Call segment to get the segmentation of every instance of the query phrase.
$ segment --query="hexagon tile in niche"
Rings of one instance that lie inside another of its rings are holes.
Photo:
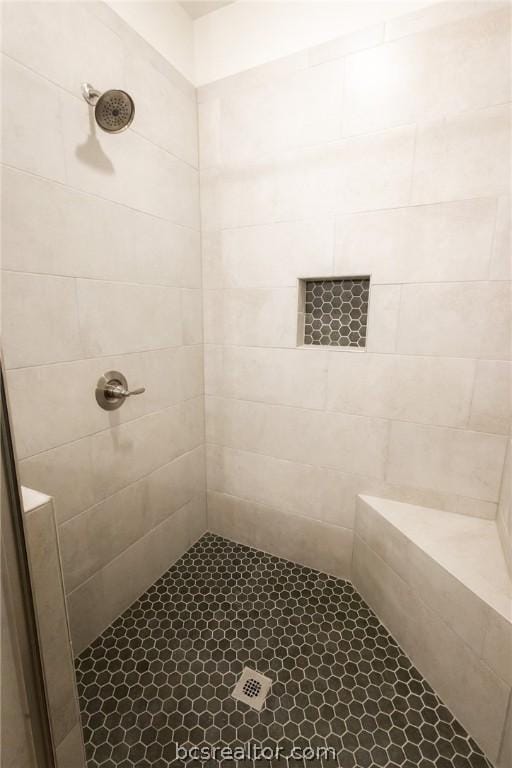
[[[304,312],[304,344],[364,348],[366,344],[370,277],[347,277],[310,280],[303,280]]]
[[[89,768],[181,768],[186,765],[303,768],[362,768],[369,766],[416,768],[492,768],[479,750],[350,584],[207,533],[77,659],[77,676]],[[289,755],[292,747],[333,748],[336,756],[309,760],[182,761],[176,758],[176,743],[183,747],[259,745],[281,749],[281,755]],[[272,679],[272,686],[260,713],[230,695],[246,665]]]

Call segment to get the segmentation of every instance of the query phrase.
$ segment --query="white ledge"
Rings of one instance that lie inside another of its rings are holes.
[[[505,618],[512,622],[512,586],[495,521],[477,518],[455,513],[369,496],[360,496],[365,502],[454,577]]]
[[[51,502],[51,497],[38,491],[22,486],[21,488],[23,509],[25,513],[28,513]]]

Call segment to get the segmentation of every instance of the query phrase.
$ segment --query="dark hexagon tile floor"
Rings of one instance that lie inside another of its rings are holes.
[[[88,768],[178,768],[188,765],[307,768],[382,766],[412,768],[490,768],[489,763],[350,584],[207,533],[77,659],[77,674]],[[335,759],[286,760],[183,762],[176,760],[175,746],[237,746],[251,744],[282,748],[282,755],[290,754],[291,747],[334,748]],[[229,696],[244,666],[251,667],[272,678],[272,686],[261,713]]]

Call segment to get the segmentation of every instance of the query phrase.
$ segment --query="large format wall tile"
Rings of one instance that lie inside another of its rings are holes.
[[[198,164],[197,125],[197,113],[196,102],[193,94],[187,94],[154,66],[151,61],[128,56],[126,66],[126,87],[135,101],[137,112],[137,121],[133,128],[152,141],[196,168]],[[169,116],[169,119],[160,119],[157,114]]]
[[[131,212],[119,205],[77,192],[62,185],[9,168],[3,175],[3,231],[2,235],[4,268],[21,271],[73,276],[96,277],[105,279],[121,277],[120,266],[124,268],[124,279],[130,279],[132,243]]]
[[[183,289],[181,292],[181,307],[183,339],[183,344],[188,345],[197,345],[202,343],[203,339],[203,309],[202,292],[198,289]]]
[[[208,440],[217,443],[307,464],[316,464],[350,473],[376,478],[383,478],[386,453],[388,425],[383,419],[374,419],[351,415],[329,413],[324,411],[300,409],[252,402],[232,401],[207,398]]]
[[[510,280],[512,276],[512,261],[510,256],[512,247],[512,226],[511,203],[510,196],[506,197],[499,197],[497,203],[497,212],[494,245],[491,262],[490,279],[503,280]]]
[[[327,361],[326,353],[322,349],[308,350],[288,350],[236,347],[212,347],[205,348],[205,389],[208,394],[315,409],[323,409],[325,400],[325,376]]]
[[[74,279],[10,272],[3,272],[3,319],[5,364],[10,368],[15,368],[78,359],[82,357],[83,351],[80,335],[80,327],[76,301],[76,288]],[[63,317],[67,319],[66,323],[61,322]]]
[[[65,596],[63,588],[59,544],[51,499],[42,496],[43,503],[25,511],[24,522],[28,557],[32,582],[37,630],[41,643],[40,647],[53,741],[57,747],[80,721],[72,654],[69,642],[69,630]],[[83,766],[83,747],[76,744],[75,765],[79,768]]]
[[[80,360],[76,362],[11,370],[8,374],[9,389],[18,458],[22,459],[90,434],[108,425],[107,414],[99,409],[93,395],[97,381],[97,361]]]
[[[397,348],[397,338],[401,298],[401,285],[377,285],[370,283],[370,298],[368,314],[367,343],[366,349],[370,352],[383,353],[395,353]]]
[[[338,59],[361,50],[375,46],[383,42],[384,38],[384,24],[378,24],[331,40],[309,49],[308,56],[308,61],[310,66],[315,66],[324,62]]]
[[[266,289],[296,285],[298,277],[329,275],[332,271],[333,237],[333,219],[320,219],[318,220],[283,223],[223,230],[222,234],[220,271],[221,285],[207,285],[207,288],[224,287],[249,287]]]
[[[134,234],[132,264],[132,276],[126,274],[123,261],[118,264],[117,279],[126,279],[131,282],[161,284],[185,288],[200,288],[201,283],[200,235],[198,230],[175,224],[164,219],[144,214],[134,215],[130,212],[134,226]]]
[[[434,488],[475,498],[495,502],[498,498],[507,438],[502,436],[466,431],[411,424],[403,422],[393,422],[391,426],[389,456],[386,478],[393,482],[416,485],[420,487]]]
[[[93,505],[96,499],[93,483],[92,463],[89,440],[85,438],[35,455],[20,462],[19,466],[22,485],[27,487],[37,488],[44,493],[52,493],[52,497],[57,523],[61,524],[83,510]]]
[[[8,165],[32,172],[61,182],[65,180],[65,168],[61,122],[60,91],[51,83],[5,56],[2,56],[2,115],[3,119],[2,160]]]
[[[497,515],[497,525],[499,534],[506,563],[510,574],[512,575],[512,442],[509,438],[507,445],[499,499]]]
[[[510,97],[510,43],[509,39],[510,9],[504,8],[493,13],[461,20],[417,34],[412,35],[348,56],[346,70],[344,131],[349,134],[379,129],[425,119],[434,119],[445,115],[502,103]],[[446,72],[452,72],[452,77],[446,77]]]
[[[204,291],[205,316],[205,343],[245,346],[294,347],[297,343],[297,310],[298,304],[297,287],[291,288],[279,288],[271,290],[244,288],[230,289],[222,291]]]
[[[471,406],[471,412],[469,425],[471,429],[487,432],[505,434],[511,434],[512,420],[511,363],[487,360],[479,360],[477,367]]]
[[[202,398],[195,398],[161,411],[96,434],[91,439],[91,447],[93,462],[94,482],[98,498],[111,494],[201,444],[204,440],[204,431]]]
[[[483,198],[420,206],[405,207],[339,217],[336,222],[335,272],[339,274],[369,273],[375,283],[414,283],[462,280],[484,280],[488,278],[495,227],[496,203],[493,199]]]
[[[387,131],[348,138],[342,141],[309,150],[303,160],[306,169],[304,216],[310,210],[322,212],[329,211],[339,212],[364,210],[402,205],[408,203],[411,179],[414,144],[414,127],[402,126]],[[291,185],[296,181],[292,178]]]
[[[166,347],[179,346],[183,343],[182,317],[179,292],[173,288],[124,284],[89,280],[77,280],[77,296],[85,355],[94,356],[118,354]]]
[[[327,402],[327,409],[348,413],[456,427],[465,427],[468,423],[476,361],[458,358],[417,357],[394,355],[341,355],[334,353],[329,356],[329,368]]]
[[[352,546],[352,531],[343,527],[324,524],[319,521],[280,512],[267,506],[209,490],[208,498],[209,527],[212,532],[250,546],[256,547],[271,554],[317,569],[323,566],[324,572],[330,573],[341,578],[349,578]]]
[[[406,354],[416,354],[439,355],[494,359],[510,359],[510,310],[511,302],[510,285],[505,282],[468,282],[464,283],[444,283],[402,286],[397,351]]]
[[[197,231],[148,214],[138,213],[124,206],[12,169],[3,169],[3,267],[11,270],[105,280],[192,288],[200,286],[200,270],[199,235]]]
[[[129,546],[140,538],[150,529],[149,520],[149,510],[145,502],[145,487],[143,483],[137,483],[123,488],[120,492],[81,513],[59,527],[62,554],[63,572],[67,592],[72,591]]]
[[[333,141],[341,136],[344,63],[343,58],[313,67],[306,67],[290,74],[286,77],[270,80],[258,87],[244,89],[222,100],[220,119],[222,127],[220,142],[221,160],[240,168],[255,160],[287,149],[304,145]]]
[[[415,130],[413,126],[402,126],[376,134],[358,136],[296,150],[290,149],[252,162],[241,168],[236,165],[227,165],[218,184],[221,196],[221,227],[226,228],[286,221],[338,212],[373,209],[408,204],[412,174]]]
[[[221,163],[220,128],[220,99],[214,98],[203,102],[198,99],[198,139],[200,156],[199,162],[201,169],[214,168]]]
[[[79,95],[81,82],[88,81],[101,91],[111,88],[125,88],[124,68],[126,52],[121,39],[107,26],[99,21],[91,11],[92,3],[76,3],[73,7],[66,3],[56,3],[48,13],[48,7],[36,2],[11,2],[5,3],[3,15],[2,45],[4,52],[18,61],[69,91]]]
[[[210,489],[258,502],[282,511],[324,521],[331,524],[352,528],[354,507],[352,501],[359,487],[372,487],[371,481],[357,477],[350,473],[343,473],[324,467],[307,465],[254,453],[210,446],[208,450],[208,485]],[[265,476],[265,483],[260,482]]]
[[[473,16],[477,16],[495,10],[503,9],[507,5],[501,0],[491,0],[484,4],[476,0],[465,0],[464,2],[444,3],[435,3],[394,18],[385,23],[385,40],[393,40],[422,32],[461,20],[465,20]]]
[[[413,202],[417,203],[475,197],[506,195],[509,191],[508,159],[510,155],[510,108],[508,104],[463,113],[421,126],[418,131],[413,189]]]

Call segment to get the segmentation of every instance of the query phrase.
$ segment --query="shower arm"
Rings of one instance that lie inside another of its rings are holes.
[[[91,106],[95,106],[97,102],[101,95],[102,94],[89,83],[82,83],[81,89],[83,97],[87,102]]]

